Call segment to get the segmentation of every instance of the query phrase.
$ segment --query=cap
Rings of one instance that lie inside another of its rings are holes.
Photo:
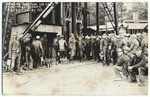
[[[88,34],[86,37],[85,35],[85,39],[89,39],[89,38]]]
[[[124,45],[123,50],[130,51],[130,48],[126,46],[125,47]]]
[[[111,36],[111,34],[107,35],[110,36]]]
[[[65,36],[61,35],[59,36],[62,38]]]
[[[91,39],[93,37],[88,36],[88,39]]]
[[[104,34],[103,33],[102,38],[106,38],[107,36],[108,35]]]
[[[131,35],[129,34],[125,34],[125,36],[129,37]]]
[[[75,34],[71,33],[70,36],[73,36]]]
[[[59,37],[61,35],[57,34],[56,37]]]
[[[136,50],[137,51],[142,51],[142,48],[141,47],[137,47]]]
[[[118,39],[121,37],[118,35],[115,37]]]
[[[141,36],[141,33],[137,33],[136,36],[139,36],[137,37]]]
[[[91,37],[94,39],[97,37],[95,36]]]
[[[119,49],[118,47],[117,52],[123,52],[123,51],[120,47]]]
[[[96,39],[99,39],[99,36],[96,36]]]
[[[99,36],[97,37],[101,38],[103,37]]]
[[[15,34],[11,35],[14,36],[18,36]]]
[[[136,38],[137,37],[134,33],[133,35],[132,33],[131,38]]]
[[[126,36],[126,33],[124,33],[123,36]]]
[[[23,33],[22,33],[18,35],[18,37],[20,40],[23,36]]]
[[[40,39],[40,36],[36,36],[36,39]]]

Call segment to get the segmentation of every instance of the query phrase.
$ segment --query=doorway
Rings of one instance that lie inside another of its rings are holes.
[[[56,37],[57,33],[53,32],[54,33],[50,32],[52,33],[40,32],[33,32],[31,33],[33,38],[32,39],[34,40],[38,34],[40,36],[40,40],[41,40],[44,52],[44,56],[47,58],[53,58],[57,55],[55,55],[54,46],[54,40]]]

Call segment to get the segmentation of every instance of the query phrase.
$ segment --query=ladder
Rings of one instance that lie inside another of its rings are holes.
[[[3,55],[5,52],[6,49],[4,50],[5,46],[7,49],[9,44],[8,44],[9,42],[7,41],[5,42],[5,40],[7,40],[8,38],[10,38],[10,35],[9,34],[11,33],[7,31],[10,31],[10,27],[9,26],[12,25],[10,24],[9,19],[11,18],[9,16],[10,16],[11,12],[9,11],[10,8],[9,7],[10,7],[10,2],[6,2],[6,3],[4,3],[5,5],[3,5],[4,10],[3,8],[2,17],[3,17],[2,27],[3,29],[2,30],[3,31],[3,37],[2,38],[4,39],[2,40],[2,46],[3,46]],[[7,52],[6,55],[4,57],[7,56]],[[9,51],[7,50],[7,51]],[[7,46],[7,47],[6,46]]]
[[[103,5],[102,6],[106,14],[107,15],[110,22],[115,32],[115,23],[113,17],[109,8],[108,7],[107,3],[105,2],[101,4]]]
[[[50,13],[56,6],[59,2],[51,2],[51,3],[47,5],[47,6],[39,15],[27,28],[23,33],[22,39],[24,39],[29,31],[31,30],[35,31],[41,23],[44,18],[46,18],[47,15],[50,14]],[[5,59],[9,53],[8,51],[5,56],[2,58]]]
[[[41,23],[42,21],[42,19],[46,18],[46,17],[54,8],[58,3],[59,2],[52,2],[49,4],[48,5],[41,13],[30,25],[31,26],[27,26],[29,27],[23,32],[23,37],[22,37],[23,39],[30,30],[31,30],[35,31]]]
[[[3,37],[3,45],[4,47],[5,35],[6,37],[6,32],[8,25],[9,13],[10,15],[9,10],[9,3],[6,3],[4,10],[3,14],[4,13],[6,13],[4,24],[4,28]],[[6,11],[5,12],[5,10],[6,10]]]

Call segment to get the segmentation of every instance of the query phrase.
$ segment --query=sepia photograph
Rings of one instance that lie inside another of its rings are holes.
[[[15,2],[2,2],[2,29],[1,27],[2,35],[2,52],[1,73],[2,95],[148,95],[148,2],[108,2],[110,1],[102,2],[52,2],[40,2],[36,1],[32,2]]]

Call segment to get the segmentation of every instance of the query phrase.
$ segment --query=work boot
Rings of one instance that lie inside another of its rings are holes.
[[[139,86],[143,87],[144,85],[145,87],[145,83],[143,82],[139,82],[138,85]]]
[[[137,80],[138,86],[145,86],[145,80],[140,78],[140,76]]]
[[[24,73],[20,72],[15,73],[18,75],[22,75]]]
[[[128,78],[127,81],[129,83],[137,83],[137,80],[135,80],[137,79],[133,80],[130,78]]]
[[[122,78],[118,77],[113,80],[115,81],[122,81]]]

